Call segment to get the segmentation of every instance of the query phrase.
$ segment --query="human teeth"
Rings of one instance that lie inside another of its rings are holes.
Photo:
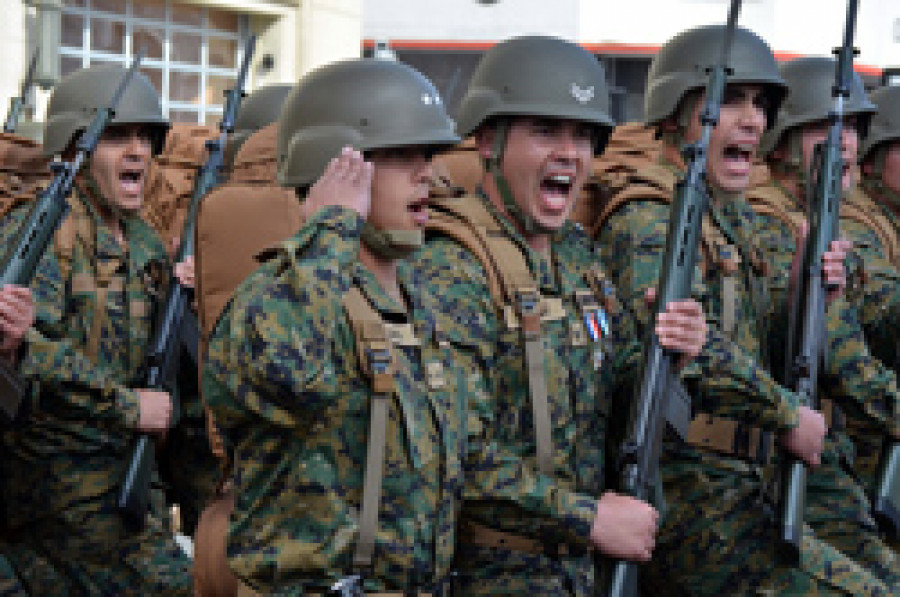
[[[570,184],[572,179],[570,176],[564,175],[555,175],[550,177],[549,176],[549,180],[556,183],[565,184]]]

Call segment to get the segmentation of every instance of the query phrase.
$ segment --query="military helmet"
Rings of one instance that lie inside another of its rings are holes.
[[[705,89],[709,79],[708,69],[716,65],[721,55],[723,40],[726,29],[724,25],[711,25],[684,31],[664,44],[652,62],[648,75],[644,107],[644,118],[646,123],[654,125],[674,116],[686,95],[692,91]],[[775,58],[769,46],[756,34],[744,28],[735,27],[728,67],[732,69],[726,83],[753,84],[762,85],[771,90],[773,97],[767,112],[767,121],[770,126],[774,123],[778,108],[787,91],[787,86],[779,72]]]
[[[767,154],[775,149],[788,131],[802,125],[826,120],[834,107],[832,92],[835,80],[836,63],[834,59],[827,57],[804,57],[781,64],[779,69],[789,88],[789,94],[778,116],[775,126],[764,135],[760,147],[763,154]],[[859,125],[860,136],[864,137],[868,121],[877,108],[867,97],[863,83],[858,74],[853,73],[850,98],[844,103],[844,115],[849,116],[854,115],[860,118]]]
[[[464,137],[470,135],[489,120],[499,116],[535,116],[577,120],[597,125],[603,133],[596,150],[601,150],[615,122],[609,115],[609,96],[603,67],[597,58],[576,44],[557,38],[541,36],[524,36],[505,41],[493,47],[484,55],[474,73],[458,113],[458,130]]]
[[[868,133],[860,149],[860,157],[864,161],[871,152],[883,143],[900,140],[900,87],[894,86],[887,86],[871,92],[870,99],[877,108],[877,112],[870,121]]]
[[[411,67],[399,62],[369,58],[340,61],[320,67],[302,78],[285,100],[278,126],[276,146],[278,164],[277,179],[284,186],[302,187],[313,183],[324,171],[329,161],[338,155],[344,146],[351,146],[364,152],[377,149],[421,145],[441,147],[455,145],[459,139],[438,92],[426,77]]]
[[[284,101],[291,90],[292,85],[270,85],[255,90],[244,99],[242,103],[234,124],[234,131],[230,138],[226,152],[226,163],[231,164],[238,150],[250,135],[274,122],[279,118]]]
[[[51,156],[63,153],[76,138],[90,123],[97,109],[107,107],[127,71],[118,65],[96,65],[72,73],[63,78],[56,86],[49,101],[43,139],[45,155]],[[110,125],[133,124],[144,124],[154,128],[153,152],[158,153],[161,149],[170,122],[163,116],[159,95],[147,77],[140,72],[136,72],[121,97]]]

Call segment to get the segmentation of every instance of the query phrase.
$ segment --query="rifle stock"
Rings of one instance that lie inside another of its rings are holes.
[[[742,0],[731,0],[719,63],[710,68],[703,109],[699,117],[703,127],[702,139],[684,149],[686,174],[676,185],[661,273],[661,283],[654,312],[658,315],[665,310],[668,303],[690,297],[692,282],[701,235],[702,220],[710,202],[705,179],[707,150],[712,130],[716,126],[724,94],[733,35]],[[619,491],[643,501],[651,501],[662,493],[658,483],[658,470],[665,420],[682,438],[686,438],[691,415],[690,397],[681,385],[672,366],[672,356],[661,347],[651,325],[645,342],[643,361],[637,398],[632,404],[627,439],[622,448]],[[635,562],[620,560],[612,563],[606,580],[606,594],[610,597],[635,597],[638,592],[638,568]]]
[[[809,230],[800,258],[802,265],[796,291],[791,297],[786,368],[787,385],[800,396],[801,405],[814,409],[819,407],[818,374],[826,356],[827,344],[825,324],[826,286],[823,274],[824,254],[837,236],[843,172],[841,149],[843,103],[849,97],[852,79],[853,41],[858,0],[849,0],[843,43],[839,50],[833,92],[835,106],[829,117],[829,130],[825,142],[815,148],[807,190],[807,219]],[[779,551],[788,564],[797,565],[800,560],[806,491],[806,467],[797,457],[783,451],[779,502],[780,522]]]
[[[140,387],[167,391],[173,400],[171,427],[176,425],[180,417],[180,403],[178,399],[176,378],[182,352],[186,347],[189,355],[193,355],[196,366],[197,347],[188,345],[199,341],[196,324],[189,307],[193,296],[193,289],[184,286],[173,277],[161,310],[160,319],[150,343],[146,364],[146,374]],[[243,97],[246,80],[257,37],[251,36],[247,41],[241,66],[234,87],[227,91],[225,111],[219,125],[220,133],[219,138],[207,142],[208,158],[198,171],[192,191],[191,200],[178,251],[173,259],[174,263],[181,263],[194,252],[194,229],[200,200],[220,182],[224,159],[224,152],[228,137],[234,131],[234,123]],[[149,506],[150,485],[155,464],[155,445],[149,434],[140,434],[133,449],[119,493],[117,503],[122,518],[132,528],[141,529]]]

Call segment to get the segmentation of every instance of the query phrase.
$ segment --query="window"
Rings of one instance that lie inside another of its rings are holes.
[[[174,122],[215,124],[223,112],[224,92],[230,86],[236,76],[248,27],[246,16],[234,12],[179,3],[171,0],[63,0],[61,21],[60,72],[63,76],[74,70],[94,64],[113,62],[127,67],[133,55],[143,48],[145,55],[140,67],[160,93],[164,113]]]

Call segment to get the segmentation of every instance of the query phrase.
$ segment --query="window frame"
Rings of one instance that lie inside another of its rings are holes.
[[[238,33],[233,33],[211,28],[209,11],[219,9],[202,6],[202,24],[198,26],[173,22],[173,0],[165,0],[165,15],[163,20],[134,16],[134,0],[124,0],[126,5],[125,14],[112,13],[93,8],[93,0],[84,0],[85,6],[79,7],[63,4],[60,9],[62,15],[73,15],[82,19],[82,47],[59,45],[59,57],[80,59],[82,68],[101,62],[110,62],[125,66],[130,63],[135,53],[133,45],[135,27],[147,27],[164,31],[162,59],[144,58],[141,68],[148,67],[161,71],[163,88],[159,89],[164,114],[169,118],[172,111],[193,113],[197,115],[196,123],[203,124],[223,113],[224,98],[207,97],[210,77],[222,77],[234,79],[237,75],[245,42],[249,34],[249,20],[246,14],[238,14]],[[92,36],[92,24],[94,19],[124,23],[124,54],[119,54],[93,50],[91,46]],[[179,73],[198,74],[200,78],[198,103],[170,100],[170,77],[172,72]],[[201,41],[200,65],[172,61],[173,33],[183,33],[200,36]],[[216,38],[236,42],[234,69],[209,65],[209,41]]]

